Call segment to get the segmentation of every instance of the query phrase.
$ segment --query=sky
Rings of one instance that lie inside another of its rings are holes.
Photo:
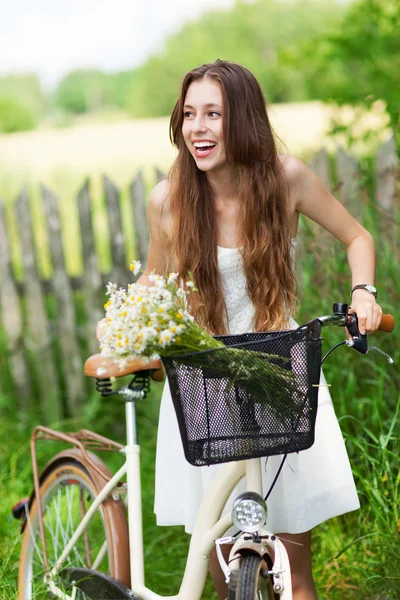
[[[17,73],[36,72],[44,86],[50,90],[68,72],[77,68],[97,68],[107,71],[117,71],[134,68],[143,62],[148,55],[160,48],[166,35],[176,30],[186,21],[196,19],[202,12],[212,8],[230,8],[235,0],[12,0],[0,0],[0,76],[12,72]]]

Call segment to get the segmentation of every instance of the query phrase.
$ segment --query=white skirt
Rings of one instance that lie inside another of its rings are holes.
[[[300,533],[308,531],[327,519],[355,510],[360,506],[344,442],[334,410],[328,387],[320,387],[314,444],[311,448],[288,456],[273,490],[268,499],[268,512],[267,529],[277,533]],[[220,465],[197,467],[190,465],[185,459],[175,412],[167,381],[165,385],[161,402],[156,457],[155,510],[158,525],[184,525],[187,532],[192,532],[197,512],[207,488]],[[262,465],[264,494],[268,491],[281,462],[282,456],[260,458]],[[232,494],[223,512],[229,510],[235,497],[244,490],[245,481],[241,481]],[[325,377],[321,374],[321,384],[326,385]]]

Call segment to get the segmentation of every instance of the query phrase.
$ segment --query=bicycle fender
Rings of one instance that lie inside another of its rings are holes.
[[[242,537],[234,544],[230,553],[229,564],[231,569],[240,568],[240,564],[237,563],[242,555],[250,552],[258,554],[261,558],[268,554],[271,558],[273,562],[273,585],[279,585],[281,590],[275,590],[279,594],[280,600],[292,600],[292,590],[290,564],[286,549],[282,542],[272,533],[261,529],[260,534],[269,537],[260,542],[254,542],[250,540],[244,540]]]
[[[98,456],[89,451],[87,453],[90,458],[103,475],[103,477],[93,469],[87,462],[78,448],[70,448],[60,452],[51,459],[44,467],[39,476],[39,483],[41,483],[53,469],[58,467],[70,460],[72,460],[83,465],[90,475],[98,493],[112,476],[108,468]],[[27,504],[27,509],[29,511],[35,498],[35,491],[33,488]],[[21,533],[25,532],[26,518],[22,517]],[[115,502],[120,502],[119,501],[109,500]]]
[[[56,455],[46,464],[39,477],[40,484],[54,471],[57,475],[66,474],[70,472],[68,463],[72,464],[79,465],[87,472],[92,481],[94,494],[98,494],[104,486],[111,478],[111,474],[108,468],[96,454],[88,452],[88,458],[84,457],[78,448],[70,448],[60,452]],[[109,530],[113,532],[113,539],[116,544],[124,544],[127,550],[126,555],[126,560],[115,563],[114,576],[120,581],[127,585],[130,581],[129,555],[128,548],[128,527],[126,518],[124,502],[117,493],[117,496],[110,494],[103,500],[102,505],[104,514],[107,518],[109,526]],[[25,514],[21,526],[21,535],[26,529],[27,520],[26,516],[30,510],[35,499],[35,491],[33,488],[29,501],[26,506]],[[112,549],[110,549],[111,555],[111,561],[114,561]],[[93,462],[92,466],[89,461]],[[99,600],[95,598],[92,600]]]
[[[253,542],[245,542],[240,545],[240,547],[236,549],[235,554],[243,555],[249,553],[249,552],[258,554],[262,559],[266,554],[270,555],[269,549],[267,548],[265,544]]]

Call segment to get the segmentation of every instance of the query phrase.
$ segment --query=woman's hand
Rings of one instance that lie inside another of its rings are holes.
[[[96,326],[96,337],[99,341],[104,332],[105,325],[108,319],[104,318],[98,322]]]
[[[374,296],[368,292],[362,289],[353,291],[352,302],[348,312],[355,313],[358,319],[358,327],[361,334],[369,333],[375,331],[379,326],[382,315],[382,310],[379,304],[377,304]]]

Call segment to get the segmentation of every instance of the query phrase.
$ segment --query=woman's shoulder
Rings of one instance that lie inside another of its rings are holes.
[[[292,211],[298,211],[301,200],[304,196],[308,194],[313,185],[316,178],[312,171],[299,159],[293,156],[287,155],[280,155],[279,159],[283,169],[289,190],[289,200]]]
[[[170,185],[167,179],[164,179],[157,184],[152,190],[149,196],[148,205],[149,205],[149,209],[154,210],[157,212],[163,209],[168,200]]]
[[[308,170],[305,164],[301,160],[296,157],[289,155],[277,155],[280,162],[284,172],[287,180],[290,186],[295,185],[302,179]]]

